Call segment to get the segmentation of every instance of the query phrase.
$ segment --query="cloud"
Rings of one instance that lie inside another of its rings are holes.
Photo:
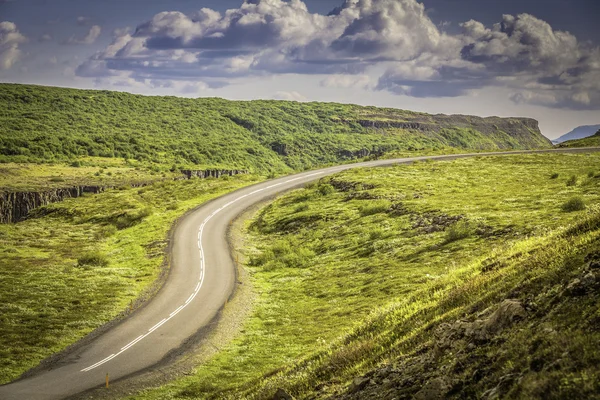
[[[82,16],[78,16],[76,20],[78,25],[81,26],[85,26],[91,23],[91,18]]]
[[[277,100],[294,101],[303,102],[308,100],[306,97],[296,91],[289,91],[291,92],[283,91],[278,91],[273,95],[273,99]]]
[[[600,50],[578,42],[576,36],[555,30],[547,23],[528,14],[502,16],[501,21],[490,27],[473,20],[461,24],[462,33],[450,34],[443,31],[445,24],[438,26],[431,21],[423,4],[413,0],[348,0],[327,15],[310,13],[302,0],[246,0],[239,7],[222,13],[206,8],[187,14],[175,11],[161,12],[132,31],[116,32],[112,43],[79,66],[76,74],[87,77],[121,77],[125,75],[137,80],[158,79],[165,80],[234,82],[238,78],[279,74],[316,74],[329,76],[321,81],[322,87],[366,88],[415,97],[452,97],[468,95],[486,87],[494,86],[511,88],[513,101],[560,108],[600,109]],[[377,84],[372,84],[368,78],[372,71],[380,71]]]
[[[482,88],[492,86],[508,87],[514,91],[509,99],[519,104],[532,104],[555,108],[578,109],[600,109],[600,50],[578,42],[575,36],[569,33],[553,30],[549,24],[528,14],[523,14],[516,16],[504,15],[501,22],[488,28],[481,23],[473,20],[460,24],[464,32],[456,37],[463,43],[458,53],[451,52],[443,56],[433,53],[425,53],[414,60],[391,67],[380,79],[376,88],[394,93],[420,97],[448,97],[461,96]]]
[[[27,38],[20,33],[16,25],[11,22],[5,21],[0,23],[0,69],[6,70],[12,67],[19,59],[22,53],[18,46],[27,41]]]
[[[38,40],[40,42],[45,42],[53,40],[51,35],[46,33],[41,36],[40,37]]]
[[[67,44],[84,45],[89,45],[94,43],[101,34],[101,26],[95,25],[90,28],[90,30],[86,36],[82,38],[78,38],[74,35],[69,38],[65,43]]]
[[[370,87],[371,83],[371,78],[367,75],[349,75],[335,74],[328,77],[321,81],[320,85],[323,87],[334,88],[357,88],[364,89]]]

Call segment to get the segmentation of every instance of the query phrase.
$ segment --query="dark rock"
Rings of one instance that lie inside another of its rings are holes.
[[[443,399],[450,388],[450,386],[444,379],[440,378],[435,378],[430,380],[415,394],[414,399],[417,400],[434,400]]]
[[[343,158],[352,159],[359,158],[363,158],[367,157],[371,155],[371,151],[363,148],[363,149],[358,150],[354,151],[348,150],[340,150],[338,153],[339,156]]]
[[[294,398],[289,394],[282,389],[280,387],[276,392],[274,396],[273,395],[272,400],[294,400]]]
[[[244,174],[248,174],[248,171],[242,170],[229,170],[211,169],[206,170],[182,170],[181,172],[187,179],[198,178],[202,179],[207,178],[219,178],[223,176],[232,176]]]
[[[271,145],[271,149],[278,154],[282,156],[288,156],[289,154],[288,145],[283,143],[272,143]]]
[[[507,299],[502,302],[498,308],[483,324],[485,330],[491,333],[496,333],[510,326],[516,322],[524,319],[527,317],[527,313],[520,301]]]
[[[352,394],[360,391],[364,389],[367,384],[369,383],[370,379],[365,377],[359,377],[354,379],[348,390],[348,393]]]
[[[568,295],[575,296],[582,296],[592,292],[598,288],[599,284],[599,279],[600,273],[593,270],[589,271],[586,271],[579,277],[572,280],[567,286],[566,291]]]

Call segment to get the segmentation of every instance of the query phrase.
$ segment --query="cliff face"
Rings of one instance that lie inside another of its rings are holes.
[[[18,222],[26,218],[29,213],[36,208],[67,199],[80,197],[83,193],[91,193],[95,194],[104,191],[106,187],[94,186],[78,186],[76,187],[57,189],[39,192],[6,192],[0,193],[0,223],[7,223]]]
[[[77,187],[62,188],[43,191],[23,192],[0,192],[0,223],[15,223],[26,219],[30,212],[36,208],[65,200],[71,198],[77,198],[86,193],[97,194],[113,188],[115,186],[75,186]],[[222,176],[232,176],[240,174],[246,174],[248,171],[234,170],[220,170],[213,169],[209,170],[184,170],[182,179],[201,178],[201,179],[213,177],[218,178]],[[139,182],[130,185],[133,187],[149,186],[150,182]]]
[[[198,178],[202,179],[209,178],[219,178],[223,176],[233,176],[243,174],[247,174],[249,171],[241,170],[231,170],[213,169],[208,170],[183,170],[181,171],[185,178],[189,179],[194,178]]]
[[[385,119],[381,120],[373,119],[360,119],[355,121],[364,128],[384,130],[391,129],[400,129],[425,133],[438,134],[445,130],[462,129],[471,129],[491,138],[499,138],[503,135],[508,135],[507,139],[512,139],[524,148],[550,147],[552,144],[550,140],[543,136],[539,128],[538,121],[528,118],[520,118],[482,117],[462,115],[445,115],[441,114],[435,115],[418,114],[411,116],[406,116],[401,120]],[[504,145],[501,141],[495,140],[499,148],[512,148],[508,140]]]

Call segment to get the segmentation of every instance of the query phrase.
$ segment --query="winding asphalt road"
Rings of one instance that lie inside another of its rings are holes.
[[[50,368],[40,371],[34,376],[0,387],[0,400],[38,400],[62,399],[104,385],[106,373],[113,380],[128,376],[159,363],[171,350],[176,349],[212,320],[233,292],[236,281],[236,272],[226,237],[229,223],[246,209],[256,203],[324,176],[352,168],[384,166],[427,159],[446,160],[474,156],[521,154],[527,152],[488,153],[408,158],[367,162],[332,167],[298,174],[254,185],[223,196],[200,207],[182,219],[176,228],[173,239],[171,269],[165,284],[154,298],[144,307],[105,333],[60,360]],[[600,148],[548,150],[555,152],[583,152],[600,151]]]

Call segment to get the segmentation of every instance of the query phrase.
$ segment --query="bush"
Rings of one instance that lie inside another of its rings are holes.
[[[117,228],[113,225],[105,225],[107,226],[102,226],[96,234],[96,239],[99,240],[113,236],[117,232]]]
[[[577,197],[573,197],[571,198],[566,202],[562,205],[562,210],[566,212],[572,212],[584,210],[586,207],[585,203],[582,197],[578,196]]]
[[[333,186],[329,184],[321,184],[323,185],[319,185],[318,190],[321,195],[325,196],[331,194],[335,192],[335,190]]]
[[[467,238],[471,236],[475,233],[475,229],[473,225],[469,221],[465,220],[461,220],[450,226],[446,231],[446,242],[450,243],[459,240]]]
[[[390,201],[386,200],[376,200],[378,201],[373,201],[366,205],[360,207],[359,212],[361,216],[368,216],[376,214],[381,213],[387,212],[391,207]]]
[[[147,207],[135,213],[128,212],[120,216],[116,219],[115,224],[116,228],[120,230],[128,228],[138,224],[142,222],[144,218],[148,217],[148,216],[152,215],[153,211],[151,207]]]
[[[71,167],[75,167],[78,168],[82,166],[82,162],[78,160],[71,162],[70,165]]]
[[[301,204],[297,206],[294,211],[295,213],[307,211],[309,210],[309,205],[307,204]]]
[[[560,174],[558,173],[553,173],[550,177],[550,179],[556,179],[558,178]]]
[[[99,252],[91,252],[93,253],[88,253],[78,258],[78,266],[84,267],[88,266],[89,267],[106,267],[109,263],[108,258],[103,254]]]
[[[566,184],[566,186],[572,187],[570,186],[576,186],[578,182],[577,176],[574,175],[570,177]]]

